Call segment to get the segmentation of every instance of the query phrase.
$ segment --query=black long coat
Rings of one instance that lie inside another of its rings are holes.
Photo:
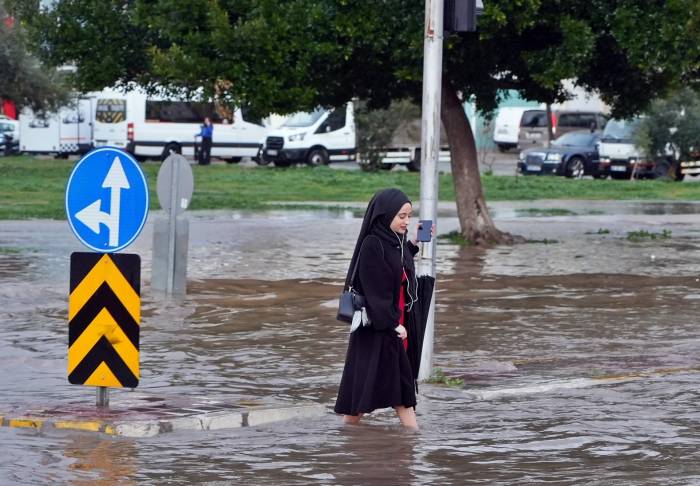
[[[366,298],[367,312],[372,324],[358,329],[351,334],[345,364],[335,408],[336,413],[347,415],[370,412],[376,409],[396,406],[415,407],[416,399],[412,370],[402,341],[394,330],[399,321],[399,292],[406,292],[401,284],[403,272],[399,242],[392,244],[375,236],[368,236],[361,249],[358,261],[358,273],[354,287]],[[418,248],[410,242],[403,248],[413,256],[417,253]]]

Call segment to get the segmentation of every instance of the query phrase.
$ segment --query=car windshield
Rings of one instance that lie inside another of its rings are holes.
[[[639,118],[630,120],[610,120],[606,125],[602,138],[602,140],[607,142],[622,141],[632,141],[634,133],[640,122]]]
[[[284,122],[282,126],[295,128],[306,127],[313,125],[322,115],[326,111],[320,108],[318,108],[312,112],[299,112],[292,115],[289,119]]]
[[[552,145],[557,146],[586,146],[591,144],[595,136],[590,133],[570,132],[563,135],[552,142]]]
[[[546,111],[540,110],[528,110],[523,113],[521,120],[521,126],[533,128],[538,127],[547,127],[546,115]]]

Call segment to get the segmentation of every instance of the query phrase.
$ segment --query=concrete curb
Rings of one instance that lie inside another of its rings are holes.
[[[151,437],[166,433],[178,431],[198,431],[219,430],[261,425],[288,420],[315,418],[321,417],[329,412],[325,405],[308,403],[286,406],[262,406],[242,407],[238,406],[224,407],[211,412],[198,413],[194,410],[181,409],[168,412],[171,417],[158,417],[132,420],[128,419],[108,420],[81,419],[61,417],[50,417],[47,413],[21,414],[10,418],[5,414],[0,415],[0,426],[18,428],[76,430],[101,433],[114,436],[133,437]]]

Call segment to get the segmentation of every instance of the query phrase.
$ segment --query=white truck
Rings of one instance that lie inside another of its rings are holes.
[[[643,178],[656,179],[667,179],[681,181],[686,174],[692,174],[690,165],[683,167],[691,162],[680,162],[676,160],[671,149],[667,146],[666,154],[659,157],[649,157],[635,142],[635,132],[642,119],[638,117],[625,120],[614,119],[609,121],[606,126],[599,143],[599,166],[601,171],[607,170],[612,178],[617,179]]]
[[[311,112],[300,112],[292,115],[282,123],[280,127],[269,131],[266,138],[259,163],[264,164],[274,163],[276,167],[286,167],[296,163],[303,163],[313,166],[325,165],[331,162],[344,162],[357,160],[357,141],[353,102],[348,102],[344,107],[328,110],[319,108]],[[406,165],[410,171],[420,171],[420,119],[403,124],[396,130],[389,147],[380,148],[382,155],[382,165],[384,169],[390,169],[397,164]],[[448,149],[444,146],[440,153],[440,160],[449,162],[450,158]]]
[[[92,148],[93,132],[94,97],[88,95],[78,97],[69,105],[61,108],[55,113],[37,114],[26,108],[19,115],[19,152],[35,154],[55,154],[63,157],[73,154],[82,154],[87,152]]]
[[[204,118],[209,117],[214,125],[211,155],[232,162],[238,162],[243,157],[258,157],[267,130],[262,124],[247,120],[240,109],[229,111],[211,102],[189,100],[183,97],[150,95],[137,87],[127,92],[111,89],[103,90],[96,98],[95,111],[94,143],[96,147],[109,146],[125,149],[141,160],[156,158],[163,160],[173,151],[194,158],[195,136],[199,132]]]

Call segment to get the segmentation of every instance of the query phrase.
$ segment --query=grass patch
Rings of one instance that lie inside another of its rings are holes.
[[[400,171],[381,171],[374,173],[359,171],[336,170],[328,168],[293,167],[282,169],[271,167],[245,167],[223,164],[208,166],[193,165],[195,186],[190,208],[195,210],[291,208],[286,203],[298,203],[300,209],[313,202],[334,202],[340,208],[344,202],[367,202],[376,191],[389,187],[399,187],[415,201],[419,200],[420,174]],[[700,201],[700,184],[680,184],[672,182],[654,181],[572,180],[561,178],[483,175],[482,179],[485,195],[488,201],[551,199],[612,199],[681,200]],[[56,159],[40,159],[28,156],[0,157],[0,219],[23,219],[38,218],[65,219],[64,203],[66,183],[76,162]],[[141,164],[149,185],[152,209],[159,208],[156,192],[156,177],[161,164],[154,162]],[[441,174],[439,194],[442,201],[454,201],[454,188],[451,174]],[[573,214],[560,212],[565,210],[538,210],[551,214]]]
[[[437,239],[446,243],[451,244],[462,246],[468,246],[474,243],[468,240],[458,231],[454,231],[438,235]]]
[[[465,383],[463,379],[459,378],[455,378],[446,376],[441,368],[435,368],[432,375],[426,382],[426,383],[442,385],[450,387],[459,388],[463,387]]]
[[[519,216],[560,216],[577,215],[574,211],[562,208],[528,208],[524,209],[518,209],[514,212]]]
[[[558,240],[550,239],[545,239],[547,238],[540,240],[526,240],[526,243],[530,243],[549,244],[556,244],[560,242]]]
[[[587,232],[584,234],[590,234],[605,235],[610,234],[610,230],[605,228],[600,228],[596,231],[598,232]]]
[[[627,239],[631,241],[641,241],[647,239],[655,240],[656,239],[666,239],[671,237],[672,232],[669,230],[663,230],[659,233],[646,231],[647,230],[640,230],[638,231],[632,231],[627,233]]]

